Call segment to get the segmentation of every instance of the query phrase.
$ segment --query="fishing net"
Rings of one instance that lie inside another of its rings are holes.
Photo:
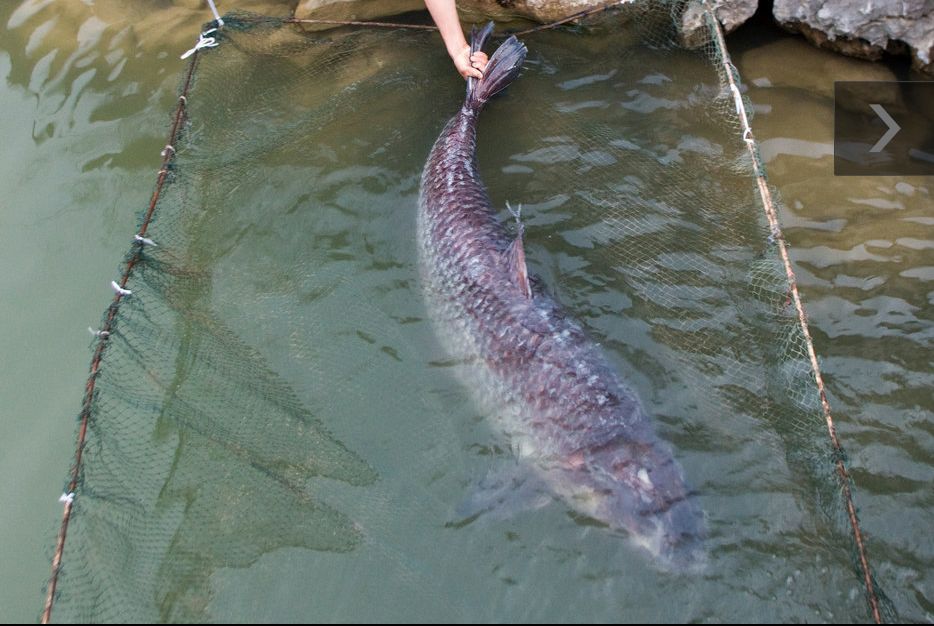
[[[619,534],[570,512],[560,501],[511,516],[458,517],[458,506],[490,472],[516,464],[508,447],[450,373],[421,300],[415,239],[415,210],[422,164],[435,138],[463,98],[435,34],[418,30],[337,28],[313,33],[284,20],[234,14],[216,36],[220,46],[197,54],[180,105],[184,122],[168,150],[163,184],[142,241],[132,245],[124,294],[105,313],[106,337],[83,416],[88,424],[52,615],[59,621],[297,621],[762,620],[863,619],[862,565],[851,561],[852,535],[807,347],[778,248],[780,236],[765,218],[755,178],[762,166],[750,155],[714,30],[685,48],[676,27],[682,7],[662,3],[604,17],[583,34],[578,28],[529,34],[525,74],[480,116],[480,170],[495,204],[522,203],[529,266],[588,329],[641,397],[663,437],[671,441],[708,520],[710,565],[704,574],[688,578],[656,570]]]

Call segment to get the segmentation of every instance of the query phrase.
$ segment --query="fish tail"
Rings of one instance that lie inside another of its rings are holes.
[[[468,78],[466,103],[471,109],[478,110],[494,95],[505,89],[519,74],[527,52],[526,46],[514,36],[510,36],[495,52],[490,58],[482,79]],[[471,36],[471,52],[480,51],[492,31],[494,23],[490,22],[482,29],[473,28]]]

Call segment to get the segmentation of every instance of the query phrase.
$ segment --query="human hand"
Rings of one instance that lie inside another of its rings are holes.
[[[466,46],[451,54],[451,57],[457,70],[465,79],[471,77],[479,79],[483,77],[483,73],[488,62],[488,57],[486,53],[479,51],[471,54],[470,45]]]

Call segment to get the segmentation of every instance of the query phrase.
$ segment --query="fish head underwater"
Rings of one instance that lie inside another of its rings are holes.
[[[688,489],[680,467],[665,442],[654,438],[650,435],[642,440],[619,439],[595,448],[574,452],[559,468],[546,472],[553,487],[575,510],[614,529],[623,531],[634,545],[648,552],[662,571],[682,573],[698,573],[706,567],[707,557],[705,542],[707,531],[703,512]]]

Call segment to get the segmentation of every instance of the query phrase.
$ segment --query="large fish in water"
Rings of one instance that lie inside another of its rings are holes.
[[[691,496],[670,447],[659,439],[637,396],[621,379],[597,345],[528,274],[523,247],[523,229],[519,222],[517,237],[511,238],[497,217],[477,171],[476,153],[477,116],[488,99],[508,86],[518,76],[527,48],[512,36],[490,57],[483,79],[469,79],[465,103],[437,138],[423,171],[419,198],[418,233],[422,279],[431,316],[440,342],[466,373],[466,382],[478,403],[494,418],[519,455],[550,490],[578,512],[625,531],[668,569],[693,569],[703,561],[704,518]],[[472,36],[472,50],[479,50],[492,30],[492,23]]]

